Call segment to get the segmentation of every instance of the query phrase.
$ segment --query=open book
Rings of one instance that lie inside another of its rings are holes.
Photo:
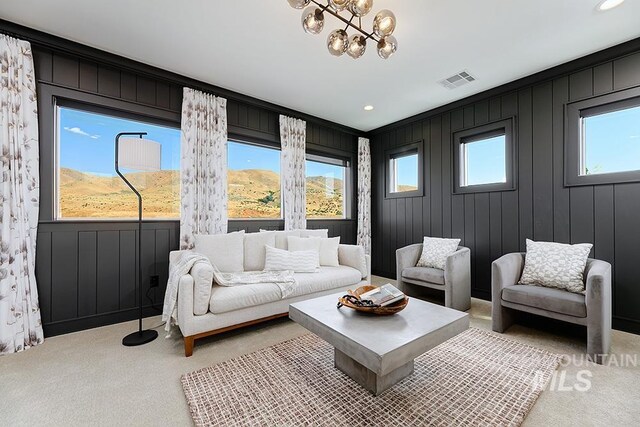
[[[360,300],[370,300],[374,304],[381,306],[386,306],[402,300],[405,298],[405,294],[391,284],[389,283],[360,295]]]

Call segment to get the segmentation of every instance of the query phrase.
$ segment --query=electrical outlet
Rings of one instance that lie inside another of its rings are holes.
[[[159,276],[157,275],[153,275],[151,276],[150,277],[150,288],[154,288],[159,286]]]

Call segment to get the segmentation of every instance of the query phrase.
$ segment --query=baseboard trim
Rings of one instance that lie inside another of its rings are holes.
[[[640,321],[624,318],[613,316],[613,329],[619,330],[633,334],[640,335]]]
[[[54,322],[43,325],[45,338],[47,338],[55,336],[108,325],[137,319],[139,315],[139,308],[132,308],[113,312]],[[150,306],[143,307],[143,317],[149,317],[161,314],[158,310]]]

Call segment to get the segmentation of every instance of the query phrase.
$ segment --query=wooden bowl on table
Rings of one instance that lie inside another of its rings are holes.
[[[340,297],[339,301],[342,305],[353,309],[360,312],[378,315],[391,315],[399,312],[407,306],[409,299],[405,295],[405,298],[387,306],[377,307],[367,307],[359,306],[354,304],[344,297]],[[376,288],[378,286],[364,285],[353,291],[349,290],[348,293],[358,298],[363,294]]]

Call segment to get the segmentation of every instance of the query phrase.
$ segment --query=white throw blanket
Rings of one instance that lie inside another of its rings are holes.
[[[281,300],[291,295],[295,289],[296,283],[292,270],[280,271],[252,271],[233,273],[226,273],[220,272],[213,264],[214,274],[214,279],[216,283],[222,286],[234,286],[252,284],[262,284],[271,283],[275,284],[280,288],[281,294]]]
[[[191,251],[185,250],[177,253],[175,257],[170,261],[168,280],[164,301],[162,319],[165,323],[165,330],[169,332],[172,325],[177,325],[177,301],[179,281],[182,276],[188,274],[193,266],[198,262],[204,262],[212,266],[214,273],[214,279],[217,284],[228,287],[251,284],[273,283],[279,287],[281,292],[281,299],[286,298],[292,294],[295,289],[296,281],[292,271],[256,271],[232,273],[224,273],[219,271],[216,266],[211,264],[208,258],[204,255]]]

